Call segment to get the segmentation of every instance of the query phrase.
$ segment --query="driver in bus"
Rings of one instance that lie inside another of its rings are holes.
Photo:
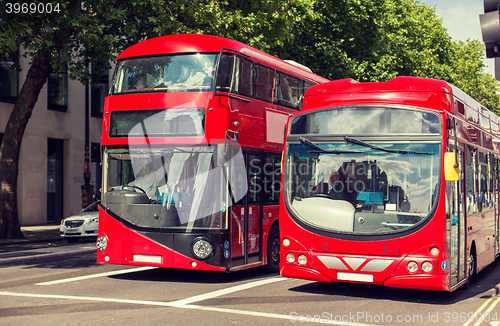
[[[332,171],[327,183],[323,182],[320,183],[311,189],[310,196],[321,195],[327,195],[333,199],[340,200],[345,200],[346,196],[345,191],[346,193],[345,177],[342,172],[336,171]]]
[[[147,79],[146,74],[142,73],[137,78],[135,89],[142,89],[147,88]]]
[[[330,177],[328,181],[328,195],[335,199],[341,200],[345,200],[345,190],[346,192],[345,176],[340,172],[336,171],[332,172]]]

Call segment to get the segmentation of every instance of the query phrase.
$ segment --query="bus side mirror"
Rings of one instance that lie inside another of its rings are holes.
[[[454,165],[458,162],[456,162],[456,156],[454,152],[446,152],[444,158],[444,164],[445,180],[448,181],[458,181],[459,179],[459,167]]]

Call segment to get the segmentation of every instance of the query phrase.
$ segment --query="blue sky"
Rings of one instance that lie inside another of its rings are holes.
[[[484,13],[484,4],[483,0],[419,0],[423,3],[436,9],[436,14],[442,19],[443,25],[448,30],[448,34],[455,40],[460,40],[465,41],[468,39],[479,39],[482,43],[482,37],[479,19],[479,15]],[[484,62],[486,66],[485,71],[494,75],[494,59],[488,59],[484,58]]]

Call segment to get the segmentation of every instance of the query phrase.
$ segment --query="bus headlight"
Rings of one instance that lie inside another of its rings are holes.
[[[431,262],[427,261],[426,260],[423,264],[422,262],[422,270],[427,273],[428,273],[432,272],[433,268],[433,266]]]
[[[294,263],[295,259],[295,257],[292,253],[288,253],[286,256],[286,261],[289,263]]]
[[[198,238],[193,241],[192,246],[192,251],[195,256],[200,259],[205,259],[209,257],[210,257],[213,252],[213,248],[211,244],[208,239],[204,238]]]
[[[283,246],[288,247],[290,244],[290,240],[286,238],[282,240],[284,241],[282,242]]]
[[[96,246],[99,251],[104,251],[107,247],[107,238],[104,236],[102,235],[98,237],[96,242]]]
[[[297,261],[299,265],[305,265],[307,262],[307,257],[304,255],[302,254],[297,257]]]
[[[407,268],[408,272],[413,273],[417,272],[418,270],[418,264],[416,262],[412,261],[407,264]]]
[[[430,250],[430,254],[433,256],[438,256],[439,254],[439,249],[436,247],[432,247]]]

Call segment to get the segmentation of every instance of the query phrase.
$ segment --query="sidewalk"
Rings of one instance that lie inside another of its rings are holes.
[[[0,249],[7,245],[25,244],[42,243],[46,242],[48,243],[66,240],[60,236],[59,225],[42,225],[40,226],[22,226],[21,230],[25,238],[19,239],[0,239]]]
[[[60,236],[59,225],[43,225],[39,226],[24,226],[20,228],[25,238],[19,239],[0,239],[0,268],[11,265],[30,264],[38,263],[44,260],[65,257],[74,257],[82,254],[96,252],[95,243],[86,241],[78,244],[66,244],[66,239]]]

